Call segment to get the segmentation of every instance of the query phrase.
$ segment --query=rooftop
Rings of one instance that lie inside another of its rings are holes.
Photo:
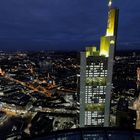
[[[58,140],[62,139],[73,140],[119,140],[140,140],[140,130],[127,130],[116,128],[103,128],[105,127],[99,128],[94,127],[90,128],[82,128],[67,130],[62,130],[54,132],[51,133],[46,136],[42,137],[36,138],[36,140],[46,140],[44,139],[51,140]]]

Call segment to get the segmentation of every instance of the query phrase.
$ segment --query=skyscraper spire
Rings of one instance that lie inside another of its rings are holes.
[[[108,12],[108,21],[107,25],[106,36],[115,36],[116,38],[117,34],[117,31],[118,17],[119,12],[117,8],[113,8],[112,3],[113,0],[109,0],[108,7],[109,7]]]
[[[112,0],[109,0],[108,7],[111,8],[112,6]]]

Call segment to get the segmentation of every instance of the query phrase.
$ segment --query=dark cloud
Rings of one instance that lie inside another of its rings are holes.
[[[2,0],[0,6],[0,48],[14,49],[77,49],[83,49],[85,45],[98,44],[97,41],[99,41],[101,35],[104,35],[106,26],[107,14],[107,0],[9,0]],[[118,39],[121,43],[134,42],[139,42],[140,30],[139,26],[140,16],[140,12],[139,7],[140,1],[138,0],[133,1],[131,0],[124,1],[120,0],[114,0],[114,4],[120,8],[120,13]]]

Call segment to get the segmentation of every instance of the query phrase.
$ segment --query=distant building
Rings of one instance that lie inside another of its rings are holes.
[[[136,111],[128,108],[128,100],[124,98],[120,98],[117,106],[116,119],[116,126],[120,128],[135,129],[136,127]]]
[[[140,91],[140,68],[137,68],[137,94],[139,97]]]
[[[114,54],[116,43],[117,30],[118,18],[118,9],[116,8],[112,8],[112,1],[109,1],[108,26],[107,24],[106,36],[101,37],[100,47],[100,51],[96,50],[96,47],[88,47],[86,48],[86,52],[82,52],[81,55],[81,62],[80,81],[80,127],[89,126],[109,126],[110,101],[111,96],[112,82],[113,64],[114,58]]]
[[[128,100],[124,97],[123,97],[119,99],[117,106],[117,110],[122,111],[127,111],[128,109]]]

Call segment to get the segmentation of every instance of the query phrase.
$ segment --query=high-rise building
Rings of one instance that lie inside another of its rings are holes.
[[[101,38],[100,47],[100,51],[96,50],[96,47],[88,47],[86,48],[86,52],[81,52],[81,60],[80,81],[80,127],[89,126],[109,126],[110,101],[111,96],[112,84],[113,63],[114,59],[114,54],[116,43],[117,32],[118,14],[118,9],[112,7],[112,0],[109,0],[109,5],[108,3],[109,8],[108,17],[108,22],[107,26],[106,35],[102,37]]]
[[[126,97],[121,97],[118,102],[117,106],[116,117],[116,126],[120,128],[135,129],[136,127],[136,110],[135,110],[128,108],[128,101]]]
[[[137,95],[139,95],[140,93],[140,68],[137,68]]]

